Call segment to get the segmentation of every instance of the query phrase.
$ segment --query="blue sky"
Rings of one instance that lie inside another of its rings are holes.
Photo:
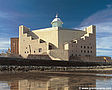
[[[63,27],[68,28],[79,28],[91,25],[92,24],[96,25],[97,27],[97,55],[107,56],[111,56],[112,58],[112,0],[0,0],[0,51],[4,49],[4,50],[10,47],[10,38],[13,37],[18,37],[18,26],[22,24],[32,29],[37,29],[42,28],[51,27],[51,22],[54,18],[57,12],[59,15],[59,16],[63,22],[64,22]]]

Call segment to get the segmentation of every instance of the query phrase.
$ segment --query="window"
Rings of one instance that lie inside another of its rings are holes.
[[[29,51],[26,52],[29,53]]]
[[[86,46],[83,47],[86,48]]]
[[[42,48],[39,48],[39,52],[42,52]]]
[[[86,53],[86,50],[84,50],[84,53]]]
[[[87,48],[89,49],[89,45]]]
[[[27,50],[27,47],[26,48]]]
[[[73,43],[76,43],[76,41],[73,41]]]
[[[52,50],[53,49],[52,45],[49,45],[49,50]]]
[[[25,52],[26,54],[26,51]]]
[[[74,55],[77,56],[77,55],[78,54]]]
[[[92,45],[91,48],[92,50]]]
[[[80,53],[79,56],[81,56]]]
[[[92,51],[91,52],[92,54]]]
[[[82,46],[81,47],[82,49]]]
[[[89,51],[88,52],[89,54]]]
[[[34,37],[32,37],[32,40],[34,40]]]
[[[40,43],[45,43],[45,41],[41,39],[40,38]]]
[[[34,52],[35,54],[35,51]]]
[[[81,54],[83,52],[81,49]]]

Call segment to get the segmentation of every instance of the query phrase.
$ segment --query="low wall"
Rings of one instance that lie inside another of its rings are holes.
[[[79,57],[75,56],[71,56],[69,60],[71,61],[75,61],[79,60],[77,61],[89,62],[112,62],[111,57],[100,56],[95,57],[91,57],[81,56]],[[108,60],[105,61],[104,57]]]
[[[0,57],[0,65],[5,65],[9,66],[7,65],[21,66],[51,66],[66,67],[79,67],[86,66],[84,67],[93,66],[105,66],[112,65],[112,63],[106,62],[89,62],[75,61],[64,61],[50,60],[46,60],[34,59],[30,59],[16,58],[12,58]]]

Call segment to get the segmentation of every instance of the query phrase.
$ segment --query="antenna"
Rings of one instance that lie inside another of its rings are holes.
[[[56,19],[58,16],[58,14],[56,14]]]

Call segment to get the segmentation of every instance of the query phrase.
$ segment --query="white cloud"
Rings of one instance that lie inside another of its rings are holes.
[[[90,16],[82,22],[80,26],[81,26],[96,25],[97,29],[96,27],[97,31],[96,29],[97,37],[96,41],[97,39],[97,55],[102,55],[100,56],[104,55],[103,56],[107,55],[108,56],[112,56],[112,50],[111,52],[112,48],[112,7],[111,9],[112,4],[111,6],[107,5],[108,8],[97,12],[94,14]]]
[[[102,10],[95,13],[87,18],[83,21],[82,20],[81,26],[85,26],[93,24],[96,24],[108,22],[112,22],[112,8],[108,8],[103,10]]]
[[[106,4],[107,8],[111,8],[112,6],[112,4],[107,4],[107,6]]]
[[[112,54],[112,51],[106,50],[97,50],[97,56],[112,56],[111,52]]]
[[[7,38],[0,38],[0,50],[5,50],[9,48],[10,46],[10,40]]]
[[[104,37],[100,38],[97,38],[97,48],[110,49],[112,49],[112,37]]]

